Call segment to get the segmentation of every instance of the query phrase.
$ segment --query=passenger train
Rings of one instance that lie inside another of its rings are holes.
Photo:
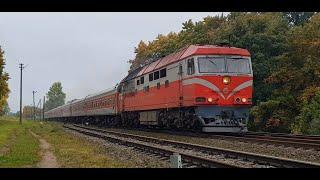
[[[57,108],[45,112],[45,118],[48,120],[56,120],[75,123],[86,123],[109,127],[131,127],[131,128],[144,126],[171,129],[182,129],[197,130],[205,132],[239,133],[243,133],[247,132],[248,110],[252,104],[253,82],[253,74],[250,53],[245,49],[227,46],[205,45],[190,45],[172,54],[160,58],[132,71],[113,88],[96,94],[90,95],[78,100],[75,100]]]

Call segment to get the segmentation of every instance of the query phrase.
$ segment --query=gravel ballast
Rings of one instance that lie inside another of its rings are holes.
[[[65,129],[67,130],[65,131],[75,136],[82,137],[103,147],[105,150],[106,155],[113,158],[114,160],[124,162],[128,162],[128,167],[133,168],[168,168],[169,166],[169,162],[168,160],[164,160],[157,157],[140,152],[134,148],[109,142],[105,140],[98,138],[82,134],[75,131]]]
[[[112,130],[114,131],[130,133],[140,135],[148,136],[158,138],[173,140],[191,143],[210,146],[214,147],[225,148],[233,150],[248,152],[267,155],[286,158],[313,162],[320,163],[320,151],[309,149],[289,147],[275,145],[265,144],[261,144],[250,142],[244,142],[238,141],[231,139],[217,139],[209,138],[193,137],[189,136],[168,134],[156,132],[151,132],[134,130],[120,129],[109,128],[106,130]]]

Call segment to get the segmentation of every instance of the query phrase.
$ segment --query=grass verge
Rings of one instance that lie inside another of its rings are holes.
[[[23,125],[19,125],[18,121],[13,118],[4,117],[0,117],[0,167],[36,167],[37,162],[40,160],[39,151],[39,143],[37,139],[32,136],[28,130],[30,123],[28,122],[23,123]]]
[[[39,135],[43,138],[47,140],[47,142],[51,144],[53,152],[57,158],[60,167],[77,167],[84,168],[82,167],[96,168],[105,167],[109,168],[120,167],[132,167],[132,165],[127,162],[121,162],[107,155],[105,148],[100,145],[83,138],[67,133],[60,124],[56,123],[42,122],[41,124],[37,122],[33,123],[31,128],[33,132]]]
[[[135,166],[128,162],[120,161],[108,155],[106,148],[87,139],[82,138],[69,133],[64,130],[61,124],[28,120],[23,120],[23,124],[19,126],[19,122],[17,118],[4,116],[0,118],[0,167],[37,167],[37,165],[41,159],[41,151],[38,139],[31,135],[30,130],[45,139],[51,146],[51,150],[56,157],[60,167],[77,167],[84,168],[82,167],[96,168],[105,167],[109,168],[120,167],[131,167]]]

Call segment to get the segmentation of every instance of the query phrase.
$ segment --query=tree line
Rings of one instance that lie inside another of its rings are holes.
[[[189,20],[182,24],[182,30],[176,33],[172,32],[166,35],[159,35],[152,41],[145,42],[141,40],[135,49],[135,59],[129,60],[130,66],[130,71],[153,60],[177,51],[186,46],[192,44],[211,44],[228,43],[232,46],[248,49],[252,56],[252,60],[254,75],[254,85],[253,106],[250,112],[250,119],[248,125],[251,130],[258,130],[276,132],[311,134],[320,134],[320,63],[319,59],[320,55],[320,14],[313,12],[274,12],[270,13],[260,12],[233,12],[225,16],[209,16],[200,21],[196,22]]]

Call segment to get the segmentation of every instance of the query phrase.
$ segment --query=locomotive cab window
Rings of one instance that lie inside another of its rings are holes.
[[[159,71],[155,71],[157,72],[154,72],[154,80],[160,79],[159,78]]]
[[[202,73],[224,73],[225,71],[225,58],[223,57],[199,57],[198,60],[199,68],[199,72]]]
[[[187,74],[190,75],[194,74],[195,72],[194,59],[192,58],[193,59],[188,59],[187,64]]]
[[[245,58],[235,58],[227,57],[226,60],[227,72],[230,73],[248,74],[250,74],[251,70],[250,69],[250,64],[249,59]]]
[[[140,84],[144,84],[144,77],[143,75],[140,79]]]
[[[153,73],[150,73],[149,76],[149,81],[153,81]]]
[[[166,77],[166,68],[165,68],[161,70],[160,71],[160,78]]]

